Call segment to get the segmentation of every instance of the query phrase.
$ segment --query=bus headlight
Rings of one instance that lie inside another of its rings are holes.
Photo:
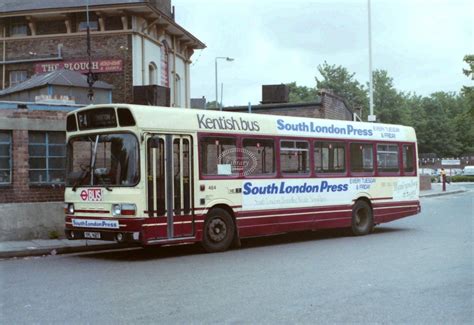
[[[115,216],[120,216],[121,214],[121,205],[119,204],[113,204],[112,207],[112,215]]]
[[[74,204],[72,203],[65,203],[64,208],[66,214],[73,214],[75,213]]]

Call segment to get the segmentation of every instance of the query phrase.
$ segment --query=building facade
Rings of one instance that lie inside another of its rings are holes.
[[[0,203],[62,201],[63,197],[65,170],[65,123],[66,115],[69,111],[79,108],[79,105],[24,104],[0,102]]]
[[[69,69],[83,73],[88,71],[87,36],[88,16],[91,37],[92,69],[99,79],[113,86],[112,102],[134,103],[133,86],[156,85],[169,88],[170,106],[177,107],[190,107],[190,77],[189,68],[194,50],[202,49],[206,46],[198,39],[175,22],[170,0],[67,0],[63,1],[47,0],[35,1],[7,0],[0,3],[0,37],[1,73],[0,88],[4,89],[15,85],[29,78],[34,74],[48,72],[58,69]],[[88,14],[86,10],[89,1]]]
[[[347,120],[349,121],[356,120],[356,116],[360,115],[360,111],[354,111],[350,106],[345,99],[328,90],[322,90],[314,101],[303,103],[298,103],[278,102],[247,106],[240,106],[224,107],[223,111],[249,112],[257,114],[264,114],[288,116],[293,116],[328,119],[341,120]]]
[[[175,21],[171,0],[1,0],[0,5],[0,92],[3,96],[0,102],[0,240],[17,240],[48,237],[52,229],[59,234],[64,224],[62,206],[64,191],[66,155],[65,134],[67,112],[84,106],[84,95],[87,91],[82,82],[77,82],[73,87],[52,81],[36,83],[34,88],[27,86],[55,71],[64,69],[86,74],[89,70],[89,58],[87,48],[87,26],[90,30],[91,68],[100,82],[95,82],[94,99],[96,103],[135,103],[134,90],[141,87],[165,90],[168,105],[174,107],[190,107],[190,77],[189,68],[194,50],[205,48],[204,44]]]

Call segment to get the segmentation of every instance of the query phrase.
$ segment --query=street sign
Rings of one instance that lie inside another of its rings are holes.
[[[442,159],[441,163],[443,166],[450,165],[460,165],[461,163],[459,159]]]

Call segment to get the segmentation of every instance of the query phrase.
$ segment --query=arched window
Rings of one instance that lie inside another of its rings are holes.
[[[158,70],[156,64],[153,62],[152,61],[149,65],[149,85],[154,85],[158,84],[157,76],[158,72]]]

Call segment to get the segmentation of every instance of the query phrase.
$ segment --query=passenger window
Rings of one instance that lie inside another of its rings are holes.
[[[350,143],[350,152],[351,172],[372,172],[374,168],[373,159],[373,144],[354,143]]]
[[[414,172],[415,168],[415,163],[414,146],[412,145],[403,145],[403,166],[404,172]]]
[[[378,170],[381,172],[399,172],[399,159],[398,144],[377,144],[377,158]]]
[[[287,174],[305,174],[309,173],[309,146],[308,142],[304,141],[296,141],[282,140],[280,144],[280,168],[282,173]]]
[[[345,144],[338,142],[315,142],[314,147],[314,153],[315,169],[316,173],[340,173],[345,172]]]
[[[274,141],[267,139],[244,139],[243,141],[242,164],[244,175],[249,176],[256,175],[260,175],[275,174],[275,158]]]
[[[232,138],[216,137],[204,137],[200,139],[200,156],[202,175],[217,175],[221,176],[228,175],[238,175],[239,169],[238,170],[237,158],[236,139]]]

